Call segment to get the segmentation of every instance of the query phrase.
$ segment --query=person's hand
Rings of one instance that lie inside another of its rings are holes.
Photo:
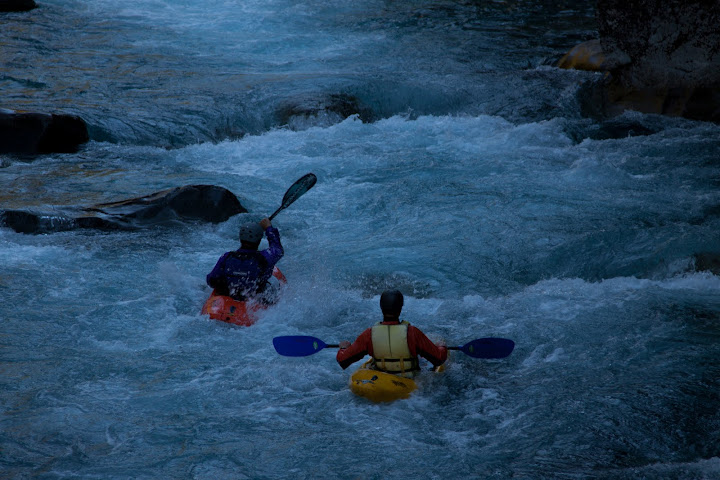
[[[265,230],[269,227],[272,226],[271,221],[270,222],[269,218],[265,218],[260,221],[260,224],[263,230]]]
[[[341,341],[339,344],[339,348],[342,349],[347,349],[351,344],[351,342],[347,341]]]

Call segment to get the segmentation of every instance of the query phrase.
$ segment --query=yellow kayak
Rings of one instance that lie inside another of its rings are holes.
[[[351,390],[354,394],[368,399],[374,402],[391,402],[396,400],[408,398],[417,388],[417,384],[413,379],[379,371],[368,367],[371,362],[369,361],[353,373],[350,379],[349,384]],[[434,369],[435,372],[441,372],[445,370],[446,361],[444,364]]]
[[[408,398],[413,391],[418,387],[414,380],[383,372],[376,370],[363,367],[354,372],[351,377],[349,382],[351,391],[359,396],[367,398],[374,402],[388,402],[400,399]]]

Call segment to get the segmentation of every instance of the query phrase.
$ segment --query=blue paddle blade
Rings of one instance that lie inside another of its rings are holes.
[[[313,355],[327,346],[322,340],[311,336],[279,336],[273,338],[273,344],[275,349],[280,355],[294,357],[300,357]]]
[[[462,351],[469,356],[476,358],[491,359],[504,358],[508,356],[512,353],[515,344],[512,340],[501,338],[488,337],[474,340],[460,347],[451,347],[451,349],[456,349]]]

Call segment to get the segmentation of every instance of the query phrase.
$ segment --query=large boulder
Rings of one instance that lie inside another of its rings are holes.
[[[87,126],[81,118],[73,115],[37,113],[26,112],[22,113],[0,108],[0,153],[40,154],[47,153],[72,153],[78,150],[79,146],[89,140]]]
[[[0,224],[11,228],[20,233],[47,233],[84,228],[106,230],[132,230],[155,225],[165,225],[196,221],[216,223],[222,222],[237,214],[247,212],[234,194],[225,188],[209,185],[192,185],[160,191],[150,195],[109,203],[95,205],[61,212],[43,213],[18,210],[10,210],[0,211]]]
[[[33,9],[37,7],[36,1],[32,0],[0,0],[0,12],[15,12],[28,11]]]
[[[601,82],[605,113],[613,114],[629,109],[650,113],[666,114],[701,120],[720,121],[720,0],[597,0],[597,12],[599,39],[575,47],[558,63],[561,68],[576,68],[608,72]]]
[[[247,212],[234,194],[225,188],[209,185],[192,185],[160,191],[153,194],[110,203],[101,204],[85,208],[84,211],[110,217],[142,223],[157,223],[179,219],[200,220],[215,223],[219,223],[237,214]]]

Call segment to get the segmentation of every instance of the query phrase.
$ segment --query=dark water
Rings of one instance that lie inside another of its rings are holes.
[[[2,108],[78,114],[88,123],[92,140],[77,153],[27,158],[0,156],[0,207],[43,211],[116,200],[188,184],[214,184],[233,190],[255,217],[273,212],[291,182],[310,170],[319,177],[315,188],[276,218],[287,254],[279,265],[290,281],[280,302],[247,330],[216,323],[198,313],[209,292],[203,279],[221,253],[234,247],[239,216],[219,225],[194,223],[129,232],[67,232],[26,236],[0,228],[1,366],[0,470],[4,478],[472,478],[522,479],[593,478],[720,479],[718,407],[718,276],[698,268],[698,254],[720,251],[719,130],[717,125],[632,113],[611,120],[584,116],[583,87],[595,74],[558,70],[553,65],[571,46],[596,35],[592,2],[497,1],[493,2],[294,2],[164,1],[88,2],[56,0],[26,14],[2,14],[0,37]],[[511,338],[518,344],[511,358],[482,362],[457,353],[444,375],[422,377],[420,392],[404,402],[376,406],[353,396],[331,350],[298,360],[278,356],[271,347],[272,336],[306,334],[331,342],[353,338],[377,319],[379,292],[391,286],[406,292],[405,318],[433,337],[457,345],[485,335]]]

